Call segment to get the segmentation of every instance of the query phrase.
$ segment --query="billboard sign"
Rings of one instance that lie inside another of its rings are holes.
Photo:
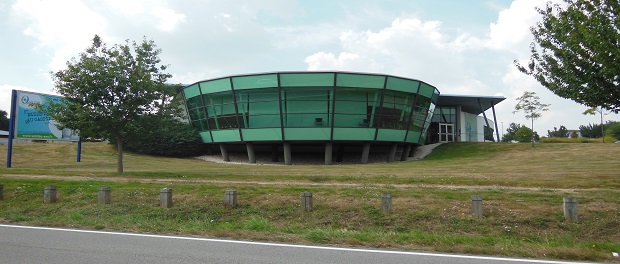
[[[62,97],[58,96],[22,91],[17,90],[13,112],[15,113],[14,134],[13,138],[24,139],[61,140],[68,141],[79,141],[79,135],[68,129],[60,129],[56,126],[58,123],[43,113],[36,110],[36,105],[42,103],[43,107],[50,102],[62,102]]]

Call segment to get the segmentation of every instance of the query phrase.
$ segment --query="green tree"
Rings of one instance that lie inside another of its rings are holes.
[[[600,122],[601,134],[603,138],[603,144],[605,141],[605,136],[604,138],[605,132],[604,130],[605,128],[603,121],[603,116],[606,115],[607,115],[602,107],[591,107],[583,112],[584,115],[596,115],[597,113],[600,114]]]
[[[510,123],[510,124],[506,130],[506,132],[502,137],[502,142],[509,142],[515,140],[516,134],[516,132],[520,129],[522,125],[514,123]]]
[[[620,140],[620,122],[608,122],[608,125],[607,130],[609,135],[613,136],[616,140]]]
[[[531,130],[534,131],[534,120],[542,116],[541,112],[549,110],[548,109],[549,104],[540,103],[540,98],[533,92],[525,91],[523,95],[517,98],[517,103],[513,112],[514,113],[521,111],[524,111],[526,119],[531,119]],[[531,143],[533,145],[535,141],[534,134],[532,133]]]
[[[48,108],[44,110],[49,116],[58,121],[61,126],[79,131],[81,136],[86,137],[90,136],[114,139],[117,143],[117,169],[118,173],[123,173],[123,145],[124,139],[131,130],[134,122],[141,116],[162,109],[166,80],[172,76],[164,72],[168,66],[160,64],[159,55],[162,51],[157,48],[154,42],[145,38],[141,43],[127,41],[123,44],[117,44],[109,48],[98,35],[93,38],[92,45],[79,55],[79,59],[73,59],[67,63],[66,69],[53,73],[55,91],[66,98],[64,103],[50,104]]]
[[[548,134],[547,135],[548,137],[565,138],[570,136],[568,131],[565,126],[561,125],[559,129],[555,127],[553,131],[547,130]]]
[[[605,129],[599,124],[590,124],[586,125],[582,125],[579,127],[581,136],[587,138],[597,138],[602,137],[602,131]]]
[[[534,37],[534,41],[531,45],[531,56],[527,66],[521,65],[519,61],[515,60],[515,64],[521,72],[534,77],[537,81],[560,97],[567,98],[590,107],[600,106],[616,113],[620,112],[620,92],[618,74],[620,70],[620,50],[618,46],[620,42],[620,25],[618,15],[620,4],[619,0],[564,0],[565,4],[553,4],[549,1],[546,6],[537,10],[544,18],[530,29]]]
[[[0,130],[7,131],[9,130],[9,121],[8,114],[6,111],[2,110],[0,110]]]
[[[531,140],[536,141],[538,141],[540,138],[538,134],[536,132],[532,133],[532,130],[526,126],[522,126],[516,131],[515,136],[515,140],[516,140],[520,142],[527,142]]]

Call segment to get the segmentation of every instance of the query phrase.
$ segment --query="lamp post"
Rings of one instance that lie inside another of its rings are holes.
[[[501,136],[501,140],[503,140],[503,132],[504,130],[503,126],[503,122],[501,122],[501,126],[502,128],[501,132],[502,132]]]

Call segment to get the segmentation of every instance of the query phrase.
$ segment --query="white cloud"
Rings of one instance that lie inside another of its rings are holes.
[[[0,110],[3,110],[10,114],[11,100],[12,89],[13,90],[19,90],[24,91],[39,92],[29,88],[20,86],[4,84],[0,85]]]
[[[464,51],[479,49],[474,45],[480,41],[467,35],[461,35],[451,38],[443,34],[441,28],[442,23],[438,21],[424,21],[414,18],[397,18],[389,26],[377,31],[357,31],[347,30],[342,32],[339,37],[340,45],[342,50],[338,53],[323,51],[316,52],[305,59],[309,70],[351,70],[367,72],[378,72],[419,79],[434,84],[443,92],[455,93],[454,92],[483,94],[491,89],[471,73],[471,69],[464,66]]]
[[[159,7],[155,7],[151,12],[152,15],[161,21],[158,27],[160,30],[167,31],[171,31],[175,29],[178,24],[185,22],[186,18],[185,14],[180,14],[173,10],[168,8]]]
[[[76,55],[76,53],[88,46],[89,42],[95,34],[105,31],[107,23],[106,19],[94,12],[88,7],[78,0],[54,1],[18,0],[12,6],[12,15],[24,21],[27,25],[23,32],[26,35],[35,38],[39,43],[38,48],[47,51],[51,51],[49,67],[53,69],[59,69],[63,67],[68,59]]]
[[[308,70],[312,71],[321,70],[338,70],[353,71],[376,72],[381,72],[383,67],[383,66],[377,63],[372,59],[357,54],[345,52],[341,52],[337,57],[331,53],[319,52],[307,57],[304,61],[308,64]]]

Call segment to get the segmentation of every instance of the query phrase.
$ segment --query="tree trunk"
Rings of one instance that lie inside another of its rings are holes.
[[[602,142],[605,143],[605,136],[603,122],[603,111],[601,106],[600,116],[601,120],[601,126],[602,138]]]
[[[117,172],[120,173],[118,174],[123,173],[123,148],[122,137],[118,136],[116,137],[117,143]]]
[[[532,117],[531,126],[532,133],[531,136],[531,143],[533,147],[535,142],[535,141],[533,125],[534,124],[534,120]]]

